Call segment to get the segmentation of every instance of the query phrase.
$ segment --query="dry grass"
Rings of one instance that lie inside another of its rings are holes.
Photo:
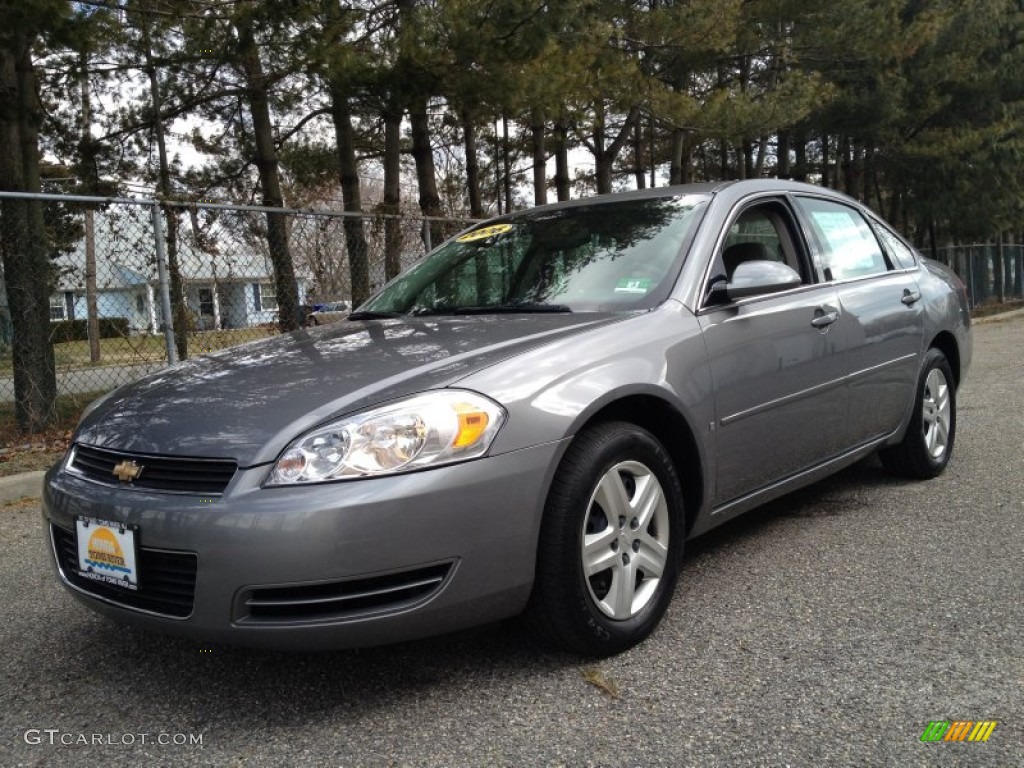
[[[1001,303],[995,300],[989,300],[982,304],[975,306],[971,311],[972,318],[986,317],[1024,308],[1024,299],[1009,299]]]
[[[60,395],[57,399],[57,421],[43,432],[31,435],[21,435],[16,426],[14,402],[0,402],[0,477],[18,474],[24,472],[47,469],[59,460],[67,450],[73,430],[77,423],[84,408],[103,393],[94,392],[76,395]]]

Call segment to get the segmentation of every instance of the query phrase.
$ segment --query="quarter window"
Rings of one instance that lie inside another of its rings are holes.
[[[879,222],[875,221],[876,226],[875,228],[892,259],[900,268],[907,269],[913,268],[915,264],[915,260],[912,250],[908,247],[895,235]]]
[[[889,267],[879,243],[865,219],[857,210],[842,204],[816,198],[800,197],[797,202],[805,212],[822,251],[822,264],[827,280],[841,280],[857,278],[887,272]]]

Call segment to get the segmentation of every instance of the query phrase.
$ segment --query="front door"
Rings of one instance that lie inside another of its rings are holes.
[[[721,506],[826,460],[842,450],[845,427],[847,400],[841,357],[845,347],[845,321],[834,286],[819,282],[788,203],[775,199],[756,203],[738,213],[715,259],[710,279],[729,279],[738,259],[763,258],[785,262],[802,274],[805,284],[793,290],[705,307],[699,315],[715,389],[715,506]]]

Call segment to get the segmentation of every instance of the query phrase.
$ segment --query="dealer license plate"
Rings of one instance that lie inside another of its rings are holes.
[[[136,540],[137,527],[90,518],[80,517],[76,521],[79,576],[131,590],[139,589]]]

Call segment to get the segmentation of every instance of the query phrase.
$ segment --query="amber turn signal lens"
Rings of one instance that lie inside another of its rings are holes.
[[[487,428],[489,421],[488,415],[474,406],[466,403],[459,403],[454,406],[458,416],[458,431],[452,447],[464,447],[472,445],[478,440]]]

